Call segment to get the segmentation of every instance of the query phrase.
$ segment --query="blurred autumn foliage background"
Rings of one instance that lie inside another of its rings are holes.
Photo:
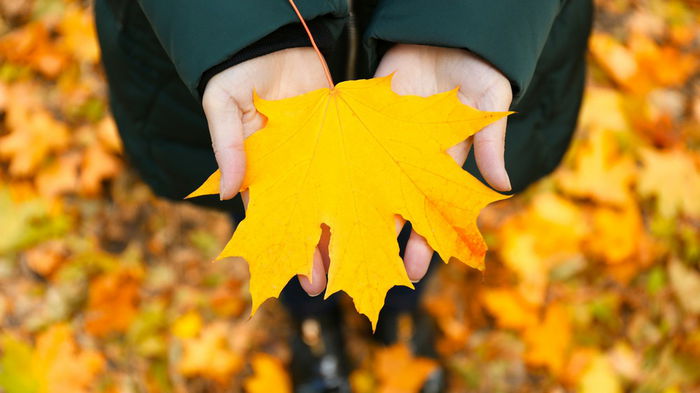
[[[700,3],[692,0],[598,0],[595,31],[591,39],[589,79],[579,130],[561,169],[519,196],[484,210],[480,222],[491,249],[484,275],[456,263],[444,267],[434,277],[424,303],[440,328],[439,349],[453,392],[700,393]],[[160,392],[290,392],[287,372],[289,323],[282,308],[271,300],[250,321],[246,264],[234,261],[210,263],[232,232],[227,215],[157,199],[126,165],[109,110],[89,2],[74,0],[0,0],[0,391],[5,393]],[[366,339],[367,323],[353,312],[348,302],[346,315],[352,359],[360,366],[352,375],[354,392],[416,392],[423,376],[435,366],[431,360],[412,358],[404,345],[379,349]]]

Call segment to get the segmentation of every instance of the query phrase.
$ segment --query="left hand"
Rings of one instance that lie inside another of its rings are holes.
[[[401,95],[416,95],[425,97],[452,89],[459,86],[458,97],[462,103],[486,111],[507,111],[512,101],[512,92],[510,82],[501,72],[479,57],[465,50],[459,49],[417,45],[397,44],[384,55],[375,73],[375,77],[385,76],[395,72],[392,82],[392,90]],[[465,161],[473,144],[477,166],[487,182],[495,189],[501,191],[508,191],[512,188],[504,163],[504,153],[506,126],[507,119],[503,119],[489,125],[469,139],[449,149],[448,153],[461,166]],[[427,271],[433,252],[423,237],[412,231],[405,250],[404,263],[409,278],[414,282],[423,278]],[[399,231],[404,222],[400,222],[398,226]]]

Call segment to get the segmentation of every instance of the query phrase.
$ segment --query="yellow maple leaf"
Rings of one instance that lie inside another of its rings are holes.
[[[410,221],[415,229],[446,262],[453,257],[473,267],[482,268],[486,246],[476,226],[476,216],[487,204],[507,197],[490,189],[459,167],[445,151],[487,125],[505,116],[507,112],[482,112],[462,104],[458,99],[456,89],[429,97],[399,96],[391,90],[391,76],[380,78],[344,82],[331,89],[320,89],[292,98],[270,102],[255,96],[255,107],[269,119],[266,126],[245,141],[248,167],[242,189],[250,192],[248,216],[240,225],[219,257],[240,256],[248,261],[251,274],[250,286],[254,312],[264,300],[278,295],[289,279],[298,274],[311,275],[313,253],[321,234],[321,224],[327,224],[332,232],[329,250],[331,259],[326,297],[342,289],[353,298],[357,309],[375,324],[387,291],[396,284],[413,288],[404,268],[396,240],[395,215]],[[217,193],[220,176],[217,172],[188,197]]]
[[[648,149],[642,149],[641,154],[643,165],[638,182],[638,190],[641,195],[655,197],[657,209],[662,216],[670,218],[682,212],[694,217],[700,217],[700,172],[691,153],[681,149],[666,151],[659,151]]]
[[[254,374],[243,382],[246,393],[268,393],[272,392],[279,393],[292,393],[291,381],[284,367],[278,359],[263,353],[257,353],[253,355],[251,362]]]

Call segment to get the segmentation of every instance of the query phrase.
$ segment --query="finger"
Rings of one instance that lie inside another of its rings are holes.
[[[238,193],[245,173],[246,161],[243,140],[243,127],[241,117],[241,112],[236,103],[231,98],[221,94],[204,95],[203,105],[211,136],[213,148],[218,166],[221,171],[220,200],[230,199]]]
[[[302,288],[309,296],[317,296],[322,293],[326,286],[326,270],[324,266],[321,254],[317,247],[314,252],[311,279],[306,275],[297,275]]]
[[[504,156],[507,119],[503,118],[494,123],[490,124],[474,136],[474,152],[478,168],[486,181],[497,190],[502,191],[509,191],[512,187],[507,173],[505,167]]]
[[[326,225],[322,223],[322,231],[320,240],[318,246],[317,246],[320,253],[325,271],[326,272],[328,271],[330,262],[329,251],[330,235],[331,237],[330,228]]]
[[[448,148],[447,152],[454,160],[458,165],[463,166],[467,158],[472,145],[472,136],[466,140],[452,147]]]
[[[249,202],[249,192],[250,191],[246,190],[242,192],[241,191],[241,196],[244,206],[245,209],[247,209]]]
[[[404,256],[404,263],[408,277],[413,283],[417,282],[423,278],[427,272],[433,253],[433,249],[428,244],[426,240],[420,235],[414,231],[412,231],[407,244]]]

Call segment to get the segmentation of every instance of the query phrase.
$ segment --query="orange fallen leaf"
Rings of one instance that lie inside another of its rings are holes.
[[[140,285],[143,273],[139,270],[131,268],[124,268],[115,272],[102,275],[94,279],[90,284],[88,304],[86,309],[85,326],[86,331],[97,336],[104,336],[113,332],[122,332],[126,330],[138,311]]]
[[[69,145],[70,139],[67,125],[56,119],[45,109],[30,110],[22,106],[12,106],[8,109],[6,123],[10,131],[8,135],[0,137],[0,158],[10,161],[9,171],[11,175],[20,176],[25,176],[33,174],[50,154],[63,150]]]
[[[91,144],[85,153],[81,167],[80,182],[80,189],[82,194],[90,196],[98,194],[102,188],[101,185],[102,181],[115,177],[121,169],[121,163],[118,158],[108,152],[98,144]]]
[[[246,393],[268,393],[272,392],[279,393],[291,393],[292,390],[290,378],[282,364],[278,359],[263,353],[257,353],[253,355],[251,362],[254,374],[243,382]]]
[[[49,32],[44,23],[36,21],[28,24],[25,26],[4,36],[0,40],[0,58],[9,62],[27,65],[50,78],[54,78],[58,76],[68,63],[68,57],[65,52],[61,50],[52,43]]]
[[[435,360],[425,358],[413,357],[409,349],[404,345],[398,344],[393,346],[381,349],[377,352],[374,366],[379,384],[378,393],[417,393],[421,388],[431,373],[437,369],[438,365]]]
[[[408,220],[445,261],[455,258],[473,267],[482,268],[486,246],[476,225],[476,216],[487,204],[506,197],[488,188],[458,166],[445,151],[508,113],[482,112],[459,103],[456,89],[429,97],[399,96],[391,90],[391,76],[381,78],[343,82],[332,90],[322,89],[284,100],[270,101],[255,97],[256,108],[268,118],[267,126],[246,140],[247,171],[242,189],[251,192],[248,213],[219,257],[240,256],[248,261],[251,274],[250,286],[254,312],[265,299],[277,296],[289,280],[297,274],[310,275],[314,250],[320,238],[322,223],[330,226],[330,265],[326,297],[342,289],[353,298],[358,311],[368,316],[374,327],[387,290],[396,285],[412,286],[400,258],[395,229],[396,214]],[[218,193],[219,171],[188,197]]]
[[[644,74],[650,76],[656,86],[677,86],[686,82],[697,70],[700,64],[695,54],[684,54],[675,47],[671,46],[659,46],[651,39],[645,35],[641,34],[632,34],[629,40],[629,47],[634,54],[641,69]]]
[[[79,166],[82,159],[81,155],[77,152],[70,152],[62,155],[37,174],[35,180],[38,192],[43,196],[48,197],[54,197],[59,195],[76,191],[78,187],[79,173]]]
[[[64,242],[57,240],[53,240],[42,244],[27,251],[25,255],[27,261],[27,265],[35,272],[45,277],[52,275],[64,262],[67,256],[67,248]]]
[[[37,337],[36,344],[33,348],[9,336],[0,337],[0,343],[3,347],[4,352],[0,361],[7,370],[0,368],[0,384],[9,391],[20,392],[47,393],[86,393],[94,391],[96,379],[103,370],[105,365],[105,360],[99,352],[92,350],[79,348],[74,339],[70,326],[65,323],[51,326]]]
[[[590,52],[598,63],[615,82],[627,90],[634,93],[642,93],[648,91],[651,86],[648,76],[643,74],[633,52],[613,37],[605,33],[596,32],[591,35],[589,42],[589,46]]]

